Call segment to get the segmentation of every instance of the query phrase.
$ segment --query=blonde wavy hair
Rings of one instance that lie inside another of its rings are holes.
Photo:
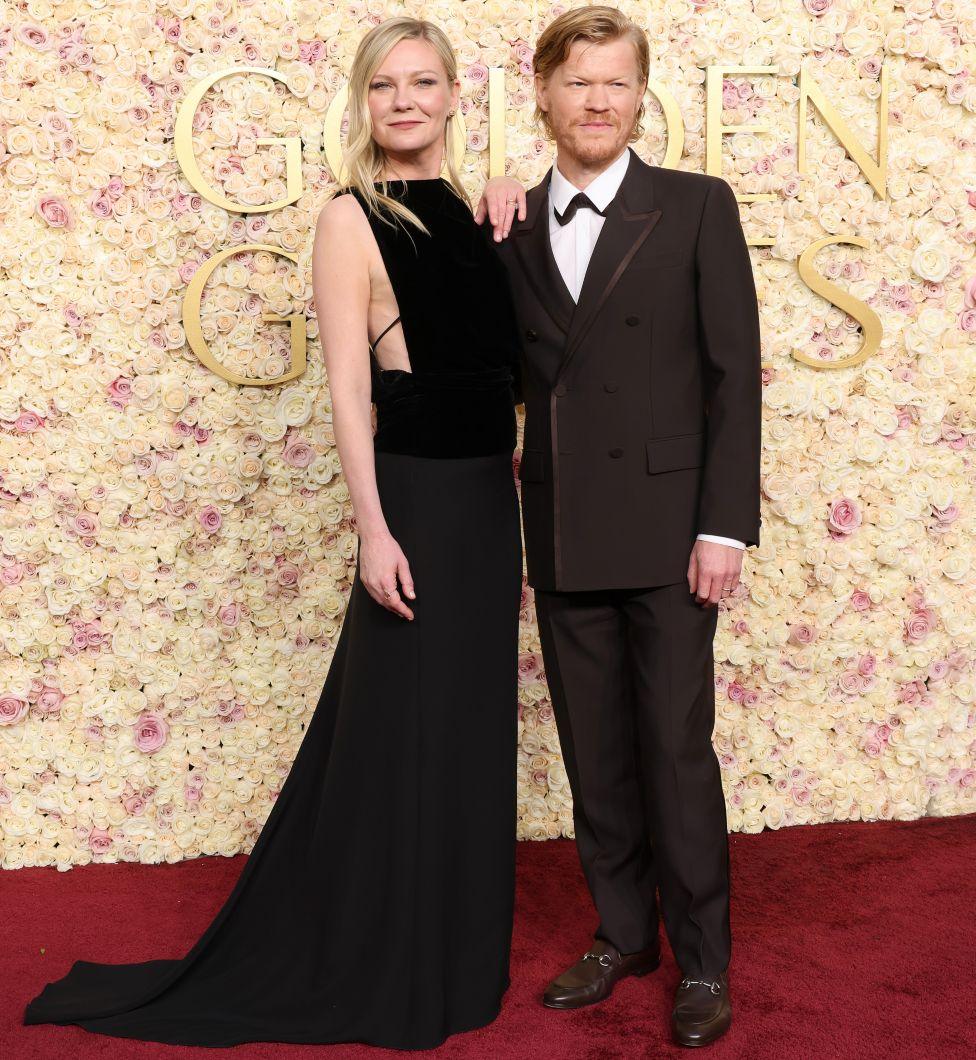
[[[342,156],[347,176],[337,194],[348,189],[356,189],[365,201],[370,211],[386,223],[394,224],[390,214],[428,234],[426,227],[417,215],[389,194],[388,181],[381,178],[385,159],[384,152],[373,137],[373,128],[368,102],[370,82],[376,71],[394,46],[403,40],[423,40],[430,44],[442,62],[449,85],[457,78],[457,59],[450,41],[440,27],[426,20],[402,16],[389,19],[374,27],[363,37],[356,51],[349,78],[349,118],[347,139]],[[446,121],[444,148],[449,184],[470,209],[471,203],[463,187],[454,161],[455,133],[453,120]],[[376,181],[382,182],[379,191],[373,186]]]
[[[592,43],[607,43],[622,38],[630,40],[635,49],[639,80],[646,85],[649,77],[649,47],[646,33],[615,7],[594,5],[567,10],[545,28],[539,38],[533,55],[533,71],[547,81],[557,67],[565,62],[574,43],[581,40]],[[645,106],[641,100],[628,140],[633,143],[643,135],[642,121],[645,113]],[[548,139],[554,139],[549,115],[536,104],[534,115],[536,121],[541,124]]]

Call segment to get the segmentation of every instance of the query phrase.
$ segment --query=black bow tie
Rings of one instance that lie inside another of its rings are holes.
[[[580,192],[573,197],[562,214],[554,210],[555,216],[560,225],[564,225],[570,221],[579,208],[588,208],[601,216],[605,216],[605,212],[597,207],[584,193]]]

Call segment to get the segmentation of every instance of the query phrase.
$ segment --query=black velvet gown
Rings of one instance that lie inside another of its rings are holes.
[[[506,278],[485,233],[446,182],[438,179],[390,183],[430,228],[430,236],[370,220],[395,292],[412,371],[383,371],[373,357],[377,486],[387,522],[410,564],[417,594],[411,623],[378,606],[357,576],[326,682],[285,783],[230,895],[202,936],[183,957],[132,964],[98,964],[80,960],[27,1005],[24,1023],[74,1024],[96,1033],[177,1044],[225,1047],[248,1041],[308,1043],[360,1042],[405,1049],[431,1048],[449,1035],[492,1022],[507,988],[513,908],[516,812],[517,640],[521,584],[521,541],[512,460],[515,437],[513,386],[517,388],[517,332]]]

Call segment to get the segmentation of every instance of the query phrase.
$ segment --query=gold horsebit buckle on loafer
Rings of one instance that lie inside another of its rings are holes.
[[[613,962],[609,954],[598,954],[591,951],[584,954],[583,961],[590,959],[595,959],[604,967],[610,967]]]
[[[681,989],[687,989],[696,984],[709,987],[710,991],[714,995],[718,995],[721,991],[721,985],[719,981],[709,981],[685,977],[681,983]]]

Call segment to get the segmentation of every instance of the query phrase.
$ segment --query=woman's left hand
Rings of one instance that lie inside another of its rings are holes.
[[[501,176],[492,178],[487,182],[475,213],[475,222],[480,225],[487,215],[492,225],[495,242],[499,242],[508,236],[517,208],[519,221],[524,220],[526,215],[526,193],[521,183],[513,178]]]

